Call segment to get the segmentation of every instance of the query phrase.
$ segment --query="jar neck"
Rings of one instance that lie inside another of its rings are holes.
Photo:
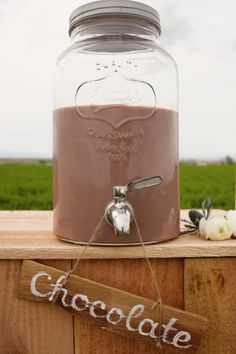
[[[89,39],[102,36],[113,36],[119,38],[123,35],[136,37],[149,40],[155,41],[159,41],[160,35],[156,26],[151,22],[147,20],[143,19],[132,18],[129,16],[120,18],[114,17],[108,16],[110,17],[101,17],[83,21],[74,28],[71,33],[71,38],[72,44],[82,40]]]

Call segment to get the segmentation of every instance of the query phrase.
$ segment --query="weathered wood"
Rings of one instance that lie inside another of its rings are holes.
[[[72,339],[73,333],[72,316],[56,306],[25,301],[17,299],[14,293],[14,289],[19,276],[20,262],[15,259],[61,259],[74,259],[78,257],[84,247],[72,245],[58,241],[52,234],[52,212],[6,212],[0,211],[0,258],[5,260],[0,262],[1,289],[0,294],[0,354],[74,354],[73,344],[75,348],[75,354],[124,354],[160,353],[155,348],[145,343],[130,339],[105,331],[75,317],[74,322],[74,344]],[[236,257],[236,240],[217,242],[204,241],[196,238],[187,236],[164,244],[147,247],[149,256],[155,258],[161,257],[166,259],[152,259],[152,265],[156,272],[162,295],[166,304],[183,309],[185,301],[186,310],[195,312],[208,317],[208,328],[197,354],[234,354],[236,346],[234,333],[236,329],[235,314],[235,259],[224,258],[220,259],[201,259],[205,257]],[[144,261],[142,249],[138,247],[113,248],[105,247],[91,247],[86,255],[87,260],[81,262],[80,275],[101,283],[122,289],[155,300],[155,292]],[[69,261],[47,261],[46,263],[59,268],[69,269]],[[197,259],[183,259],[189,257],[200,257]],[[180,257],[181,259],[167,259],[171,257]],[[55,333],[55,328],[59,328],[59,333]],[[172,351],[159,351],[166,354]],[[46,340],[41,342],[42,335]],[[54,327],[55,319],[58,324]],[[185,277],[184,272],[183,262],[185,266]],[[186,285],[183,291],[184,281]],[[224,286],[219,285],[224,282]]]
[[[79,257],[84,247],[59,241],[52,233],[52,212],[4,212],[0,211],[0,259],[75,259]],[[208,257],[236,257],[236,239],[221,241],[206,241],[194,236],[182,236],[172,241],[159,244],[146,246],[147,255],[151,258],[175,258]],[[90,247],[86,253],[85,258],[90,259],[114,259],[129,258],[127,259],[143,258],[143,251],[141,247]],[[224,213],[222,212],[212,211],[216,215]],[[186,215],[186,211],[182,211],[182,216]]]
[[[206,334],[202,341],[199,349],[196,353],[203,354],[232,354],[236,353],[236,338],[235,334],[236,326],[236,317],[235,313],[236,307],[236,259],[192,259],[190,260],[185,260],[185,289],[184,293],[185,305],[185,309],[199,313],[208,318],[208,325]]]
[[[82,318],[103,329],[138,340],[143,340],[153,346],[157,347],[157,337],[159,333],[158,329],[161,325],[162,345],[164,349],[174,349],[179,348],[191,351],[197,349],[206,325],[206,319],[200,316],[178,309],[164,305],[162,307],[162,323],[160,320],[158,308],[154,310],[155,301],[138,296],[124,291],[100,284],[82,277],[71,275],[66,285],[62,287],[57,303],[59,305]],[[55,287],[61,277],[65,272],[31,261],[24,261],[23,263],[20,281],[17,291],[18,295],[22,298],[35,301],[49,301]]]
[[[135,294],[155,300],[156,296],[156,292],[150,277],[145,260],[137,259],[117,259],[113,260],[88,260],[82,261],[79,272],[80,276],[114,287],[116,287]],[[163,354],[163,350],[159,350],[141,341],[132,340],[115,334],[110,332],[107,333],[101,329],[90,325],[76,317],[74,322],[75,328],[75,354],[86,354],[90,353],[103,354],[121,354],[125,353],[129,354],[133,353],[138,354],[148,353],[149,354]],[[151,259],[152,267],[156,275],[162,297],[166,304],[174,307],[183,308],[184,304],[183,289],[184,272],[182,259]],[[164,353],[169,354],[173,350],[165,350]],[[175,353],[183,353],[183,350],[176,350]]]
[[[61,309],[55,308],[49,305],[26,302],[17,298],[15,292],[15,288],[20,275],[21,261],[12,261],[0,260],[0,277],[1,281],[0,300],[0,354],[7,354],[73,354],[73,320],[70,315]],[[61,269],[67,269],[71,266],[69,261],[51,261],[46,263]]]
[[[52,211],[0,211],[0,232],[14,232],[12,231],[20,232],[34,232],[41,232],[43,231],[48,232],[52,231],[53,222],[53,218]],[[188,218],[188,210],[181,210],[181,218]],[[221,210],[213,210],[214,215],[224,215],[225,212]]]

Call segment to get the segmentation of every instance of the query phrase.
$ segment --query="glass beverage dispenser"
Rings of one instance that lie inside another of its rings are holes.
[[[90,238],[100,219],[104,215],[103,225],[93,240],[93,244],[118,245],[139,244],[140,240],[133,220],[135,216],[145,243],[155,243],[175,238],[179,232],[178,116],[177,71],[176,64],[170,55],[160,46],[159,39],[161,32],[159,15],[156,10],[144,4],[127,0],[106,0],[93,2],[78,8],[71,15],[69,32],[71,39],[71,44],[58,59],[55,75],[54,86],[54,155],[53,159],[54,173],[54,232],[62,240],[78,243],[86,243]]]

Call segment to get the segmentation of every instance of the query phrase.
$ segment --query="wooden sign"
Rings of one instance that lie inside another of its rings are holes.
[[[29,300],[38,301],[52,302],[58,292],[60,292],[56,302],[74,315],[78,316],[103,329],[136,339],[141,339],[154,346],[158,346],[158,336],[160,332],[160,322],[158,309],[154,307],[155,301],[138,296],[130,293],[97,283],[93,281],[77,276],[71,275],[68,280],[66,286],[62,286],[66,273],[57,269],[52,268],[33,261],[24,261],[22,268],[20,281],[17,290],[18,297]],[[186,351],[196,350],[198,347],[206,326],[207,320],[200,316],[178,309],[163,305],[162,309],[161,334],[161,343],[163,348],[173,349],[180,348]]]

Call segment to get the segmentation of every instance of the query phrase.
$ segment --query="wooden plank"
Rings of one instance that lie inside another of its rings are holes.
[[[96,260],[82,261],[79,274],[90,279],[110,286],[119,288],[129,292],[152,299],[156,299],[156,293],[145,260],[125,259],[127,260]],[[160,351],[144,343],[116,335],[112,333],[106,333],[99,328],[92,326],[75,317],[75,354],[86,354],[90,353],[103,354],[133,353],[138,354],[149,353],[147,354],[164,353]],[[151,261],[152,266],[156,274],[158,283],[161,291],[162,297],[166,304],[174,307],[183,308],[183,260],[179,259],[157,259]],[[175,353],[184,353],[181,351],[176,350]],[[166,350],[165,353],[168,354],[172,351]]]
[[[75,245],[57,240],[51,233],[37,232],[32,232],[27,235],[24,233],[0,233],[0,259],[75,259],[79,258],[84,246]],[[236,239],[220,241],[206,241],[194,236],[183,236],[171,241],[159,244],[146,246],[146,251],[149,258],[182,258],[227,257],[236,257]],[[143,258],[143,252],[142,248],[138,246],[118,247],[106,247],[90,246],[85,255],[85,259],[138,259]]]
[[[1,281],[0,302],[0,353],[3,354],[57,354],[74,354],[73,337],[73,320],[71,316],[61,309],[43,304],[38,304],[31,302],[26,302],[17,298],[15,292],[15,288],[20,276],[21,261],[12,261],[0,260],[0,277]],[[69,269],[71,261],[52,261],[46,263],[62,269]]]
[[[26,232],[31,231],[29,232],[36,231],[38,232],[43,231],[51,231],[53,226],[53,219],[52,221],[53,216],[52,211],[0,211],[0,232],[9,231]]]
[[[75,259],[79,257],[84,247],[60,241],[52,234],[52,212],[29,212],[0,212],[0,259]],[[236,239],[221,241],[205,241],[196,236],[183,236],[174,240],[164,243],[146,246],[147,255],[151,258],[180,258],[213,257],[236,257]],[[134,246],[132,247],[90,247],[86,253],[85,258],[90,259],[121,259],[126,258],[130,259],[143,258],[143,251],[141,247]],[[214,212],[215,216],[219,214],[223,215],[223,212]],[[182,215],[187,214],[184,210]]]
[[[82,277],[71,274],[66,284],[63,285],[59,293],[56,303],[77,316],[96,326],[109,331],[138,340],[142,340],[156,348],[159,332],[157,328],[161,329],[162,346],[164,350],[176,350],[176,348],[186,349],[192,351],[197,349],[206,325],[206,319],[196,314],[191,313],[172,307],[162,304],[162,322],[160,322],[160,315],[158,309],[154,310],[155,301],[135,295],[132,293],[98,283]],[[17,293],[20,298],[35,301],[52,301],[57,291],[58,287],[66,273],[58,269],[54,268],[31,261],[24,261],[22,267],[21,275],[19,283],[17,287]]]
[[[53,227],[53,211],[0,211],[0,232],[15,232],[13,231],[22,232],[40,232],[42,231],[51,232]],[[187,218],[188,210],[181,210],[181,218]],[[214,215],[224,215],[224,211],[220,210],[214,210]]]
[[[44,231],[51,232],[53,225],[53,215],[52,211],[0,211],[0,232],[14,232],[12,231],[23,232]],[[224,215],[224,211],[220,210],[213,210],[214,214],[219,216]],[[181,210],[181,218],[187,218],[188,210]]]
[[[234,354],[236,351],[236,338],[235,334],[236,328],[236,318],[235,314],[236,304],[236,259],[192,259],[190,260],[185,260],[185,287],[184,291],[185,305],[185,310],[197,312],[208,318],[208,326],[206,335],[203,339],[199,349],[196,353],[203,354]]]

